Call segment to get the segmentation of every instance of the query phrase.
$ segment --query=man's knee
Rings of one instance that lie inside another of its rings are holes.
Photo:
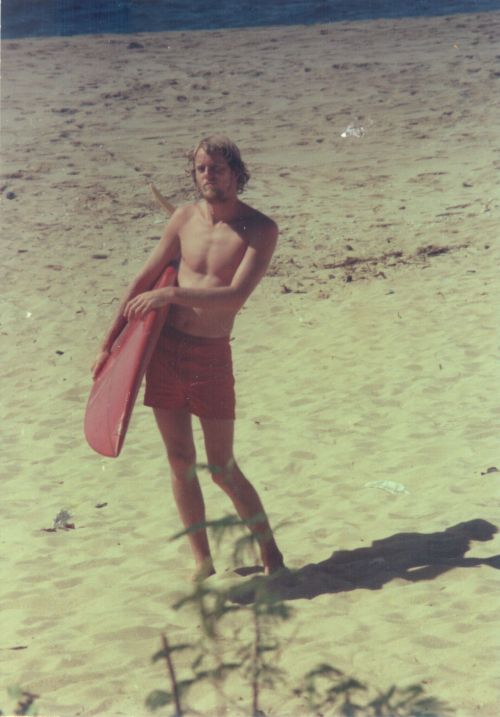
[[[229,483],[234,481],[234,479],[237,469],[236,463],[233,457],[227,458],[227,456],[212,456],[209,462],[208,467],[213,481],[217,484],[223,487]]]
[[[181,444],[175,444],[167,446],[167,455],[170,466],[175,476],[179,477],[183,477],[190,472],[194,472],[196,463],[196,454],[194,446],[183,445]]]

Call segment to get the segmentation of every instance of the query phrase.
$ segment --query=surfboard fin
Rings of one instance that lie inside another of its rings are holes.
[[[172,215],[176,208],[173,204],[166,199],[159,191],[153,183],[150,183],[150,188],[154,198],[159,205],[170,215]]]

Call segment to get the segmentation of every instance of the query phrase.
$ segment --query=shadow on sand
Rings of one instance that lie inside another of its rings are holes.
[[[489,541],[498,531],[497,527],[483,519],[474,519],[451,527],[443,531],[429,534],[413,533],[401,533],[373,542],[371,546],[334,552],[331,557],[318,563],[311,563],[297,570],[285,570],[268,577],[255,577],[231,591],[231,600],[244,605],[253,602],[257,591],[264,588],[279,600],[312,599],[320,595],[362,589],[377,590],[396,577],[411,582],[433,579],[455,568],[470,568],[485,565],[500,569],[500,555],[482,559],[464,557],[474,541]]]

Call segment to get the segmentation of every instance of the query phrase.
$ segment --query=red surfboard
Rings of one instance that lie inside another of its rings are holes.
[[[93,384],[85,412],[84,429],[87,442],[97,453],[109,457],[117,457],[121,451],[134,405],[145,373],[168,313],[169,305],[161,309],[151,311],[142,319],[137,318],[128,322],[114,343],[108,359]],[[155,289],[172,285],[176,278],[176,271],[172,266],[168,266],[155,285]]]

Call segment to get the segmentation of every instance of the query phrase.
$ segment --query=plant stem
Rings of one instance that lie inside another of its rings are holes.
[[[253,659],[252,680],[252,717],[258,717],[259,713],[259,707],[258,703],[259,697],[259,672],[260,650],[261,636],[259,619],[256,610],[254,610],[254,623],[255,635]]]
[[[180,702],[180,696],[173,663],[170,654],[170,649],[166,635],[162,632],[161,636],[163,649],[165,654],[165,658],[167,665],[169,678],[172,686],[172,690],[176,712],[176,717],[182,717],[183,714]]]

